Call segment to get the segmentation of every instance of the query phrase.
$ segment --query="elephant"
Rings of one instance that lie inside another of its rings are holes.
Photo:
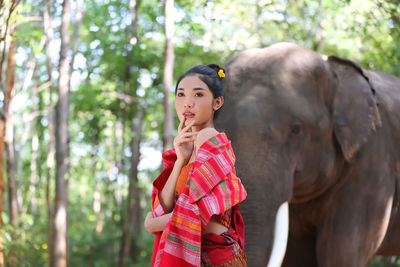
[[[367,70],[351,60],[335,56],[324,59],[316,52],[292,43],[278,43],[265,48],[246,49],[235,56],[226,63],[226,77],[223,81],[225,90],[225,102],[215,124],[217,129],[225,132],[231,140],[236,159],[236,170],[248,193],[247,199],[240,205],[245,224],[245,250],[250,267],[266,266],[271,252],[275,215],[282,203],[288,203],[289,220],[287,244],[282,266],[360,267],[368,264],[373,255],[400,255],[400,213],[399,209],[400,173],[400,79],[387,73]],[[278,241],[286,238],[274,236]]]

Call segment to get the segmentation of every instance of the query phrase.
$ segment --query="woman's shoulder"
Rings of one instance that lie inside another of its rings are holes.
[[[200,130],[197,136],[196,141],[196,148],[199,149],[201,145],[209,139],[219,134],[221,134],[214,128],[205,128],[201,130]]]

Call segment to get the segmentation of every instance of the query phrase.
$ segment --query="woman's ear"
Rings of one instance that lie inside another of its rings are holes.
[[[214,111],[215,111],[221,108],[224,102],[224,100],[223,96],[220,96],[216,98],[213,101],[213,107]]]

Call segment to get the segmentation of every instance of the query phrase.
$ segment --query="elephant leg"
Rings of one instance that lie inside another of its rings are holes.
[[[383,241],[378,251],[377,252],[378,255],[386,255],[390,256],[395,255],[400,256],[400,222],[400,210],[399,203],[394,204],[397,205],[396,211],[398,211],[393,215],[391,216],[391,220],[388,227],[387,232]]]
[[[315,237],[310,235],[294,236],[290,236],[290,232],[288,242],[287,249],[284,260],[282,266],[285,267],[318,267],[316,255],[315,250]]]
[[[390,176],[383,177],[376,173],[374,179],[362,179],[356,176],[348,177],[347,181],[340,189],[335,192],[331,192],[329,199],[327,203],[329,212],[326,213],[318,232],[317,239],[317,254],[318,266],[325,267],[335,267],[339,266],[354,267],[366,266],[371,257],[375,254],[383,239],[387,230],[389,220],[392,206],[394,190],[394,184],[390,186]],[[375,174],[371,173],[370,176]]]

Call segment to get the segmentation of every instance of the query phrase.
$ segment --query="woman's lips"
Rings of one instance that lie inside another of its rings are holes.
[[[196,115],[194,113],[188,112],[184,112],[183,115],[187,118],[192,118]]]

